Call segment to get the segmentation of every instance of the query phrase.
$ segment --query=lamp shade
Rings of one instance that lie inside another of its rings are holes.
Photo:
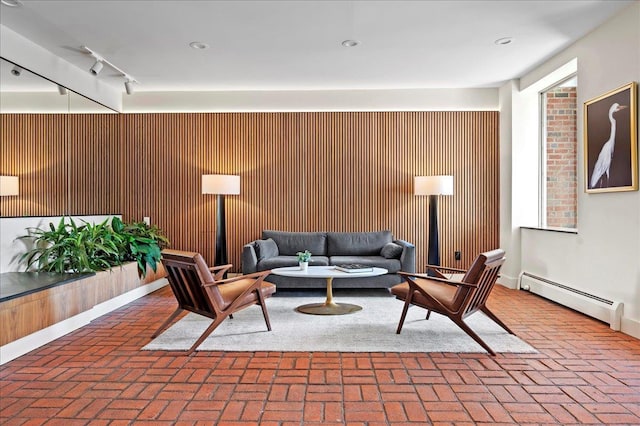
[[[202,175],[202,194],[231,194],[235,195],[240,194],[240,176],[236,175],[221,175],[213,174],[211,175]]]
[[[447,175],[439,175],[435,176],[416,176],[414,179],[414,195],[453,195],[453,176]]]
[[[17,176],[0,176],[0,196],[12,196],[19,195],[19,180]]]

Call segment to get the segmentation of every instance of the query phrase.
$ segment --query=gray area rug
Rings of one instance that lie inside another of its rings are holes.
[[[429,320],[425,320],[426,310],[410,307],[401,335],[395,333],[404,304],[392,297],[334,297],[335,302],[351,303],[364,307],[361,311],[347,315],[325,316],[302,314],[293,310],[299,305],[324,301],[323,296],[315,297],[273,297],[266,300],[273,331],[267,331],[260,307],[253,306],[234,314],[233,319],[227,319],[201,344],[198,350],[221,351],[251,351],[374,352],[487,352],[447,318],[433,313]],[[162,334],[145,346],[142,350],[186,350],[192,345],[212,320],[190,312]],[[517,337],[509,334],[481,313],[476,313],[467,319],[467,323],[497,352],[526,353],[537,353],[535,349]]]

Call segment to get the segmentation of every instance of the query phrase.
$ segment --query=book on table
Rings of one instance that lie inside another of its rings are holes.
[[[336,265],[335,269],[345,272],[355,273],[360,272],[372,272],[373,268],[372,267],[360,264],[343,264],[339,265]]]

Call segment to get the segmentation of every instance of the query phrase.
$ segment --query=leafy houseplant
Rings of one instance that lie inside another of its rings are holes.
[[[304,271],[308,269],[308,263],[311,257],[311,253],[307,250],[303,251],[305,252],[297,252],[297,258],[299,263],[300,269]]]
[[[71,217],[66,224],[64,216],[56,227],[53,223],[48,224],[50,229],[28,228],[29,234],[18,238],[23,239],[32,238],[35,246],[21,256],[20,261],[26,263],[27,270],[34,266],[38,271],[53,272],[88,272],[107,269],[120,262],[118,250],[120,243],[119,236],[112,232],[106,221],[94,225],[87,223],[78,227]]]
[[[114,217],[111,222],[112,230],[121,237],[120,253],[122,254],[122,261],[136,261],[140,272],[144,276],[149,266],[155,273],[157,270],[157,265],[160,261],[161,255],[161,250],[169,245],[169,241],[159,228],[155,226],[150,226],[143,222],[134,222],[126,224],[118,218]]]
[[[57,226],[50,222],[48,229],[28,228],[28,234],[18,238],[33,240],[33,247],[21,256],[20,261],[26,264],[26,270],[33,268],[39,271],[50,272],[91,272],[105,270],[121,264],[126,261],[136,261],[140,272],[144,276],[149,265],[155,272],[160,258],[160,250],[169,244],[167,239],[157,227],[151,227],[142,222],[126,224],[116,217],[98,224],[85,223],[78,226],[71,217],[66,221],[63,216]]]
[[[311,257],[312,253],[307,250],[303,251],[305,252],[297,252],[297,258],[299,262],[309,262],[309,261]]]

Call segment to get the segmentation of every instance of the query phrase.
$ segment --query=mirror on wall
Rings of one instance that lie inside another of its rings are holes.
[[[0,176],[18,176],[18,195],[0,196],[0,217],[49,216],[93,214],[93,199],[102,186],[101,177],[95,178],[96,165],[104,154],[101,149],[117,141],[115,119],[117,114],[113,111],[8,60],[0,57]],[[103,213],[114,213],[112,206],[97,205],[95,209],[107,209]],[[106,171],[108,183],[112,183],[113,179]]]

